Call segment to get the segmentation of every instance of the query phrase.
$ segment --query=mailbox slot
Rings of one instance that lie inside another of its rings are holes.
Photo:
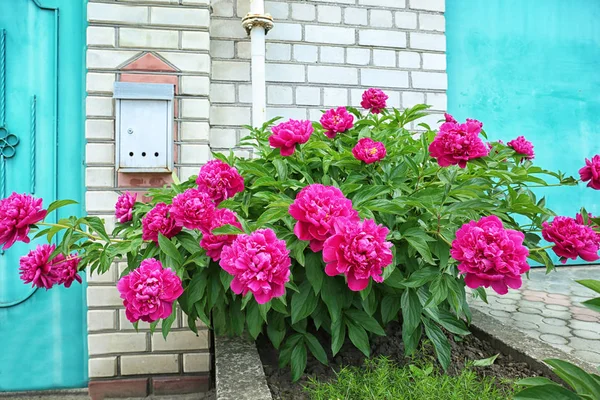
[[[126,173],[147,172],[165,173],[173,171],[173,109],[174,87],[169,84],[155,84],[120,82],[116,82],[114,88],[114,97],[116,101],[116,163],[118,171]]]

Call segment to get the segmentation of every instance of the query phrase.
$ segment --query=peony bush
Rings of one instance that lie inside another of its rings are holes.
[[[563,259],[597,260],[600,243],[597,221],[583,210],[577,217],[556,216],[532,190],[530,186],[575,185],[577,180],[533,165],[533,145],[522,136],[508,142],[488,142],[481,122],[469,119],[461,123],[447,113],[438,131],[417,120],[426,115],[427,106],[421,105],[402,111],[386,108],[387,95],[379,89],[369,89],[363,94],[362,111],[343,106],[324,112],[320,122],[291,120],[280,123],[275,119],[250,132],[241,145],[255,149],[251,160],[217,154],[195,176],[163,188],[149,190],[143,203],[132,193],[123,193],[115,207],[118,226],[108,235],[102,220],[96,217],[70,218],[54,221],[46,216],[73,201],[56,201],[44,210],[42,200],[20,193],[0,201],[0,245],[7,249],[16,241],[44,238],[48,241],[21,258],[22,281],[47,289],[81,280],[77,272],[105,273],[115,260],[125,259],[128,265],[117,284],[130,322],[147,321],[168,335],[178,304],[187,316],[190,329],[195,331],[198,318],[220,335],[265,335],[280,352],[280,366],[291,365],[293,380],[301,377],[309,352],[321,362],[338,353],[347,339],[368,357],[370,335],[385,335],[384,327],[393,320],[401,320],[404,351],[413,353],[422,339],[429,338],[444,369],[450,363],[450,345],[446,334],[467,335],[470,318],[466,286],[485,299],[485,287],[502,294],[520,287],[532,261],[554,268],[547,251],[552,249]],[[582,180],[598,190],[597,156],[580,170]],[[330,339],[325,349],[316,335]],[[539,247],[543,236],[552,245]]]

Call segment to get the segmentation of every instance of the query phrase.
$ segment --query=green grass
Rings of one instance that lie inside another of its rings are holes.
[[[365,366],[361,368],[353,367],[340,369],[336,378],[330,382],[320,382],[312,379],[305,388],[312,400],[505,400],[511,398],[513,391],[511,385],[501,384],[495,379],[490,377],[480,378],[472,369],[466,369],[458,376],[451,376],[443,375],[436,371],[431,363],[419,366],[411,365],[400,367],[384,357],[379,357],[365,362]]]

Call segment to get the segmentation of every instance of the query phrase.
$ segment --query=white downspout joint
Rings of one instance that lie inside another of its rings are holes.
[[[251,39],[252,77],[252,96],[253,100],[252,111],[252,125],[255,127],[261,127],[266,121],[266,88],[265,65],[265,35],[274,26],[272,16],[264,13],[264,0],[250,0],[251,6],[250,12],[242,20],[242,26],[244,27]]]

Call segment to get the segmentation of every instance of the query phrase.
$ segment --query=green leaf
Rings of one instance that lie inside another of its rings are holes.
[[[339,317],[334,320],[332,320],[331,325],[331,353],[335,356],[339,352],[343,345],[346,340],[346,325],[344,322],[344,318]]]
[[[566,382],[580,394],[587,394],[593,396],[600,394],[600,383],[595,380],[592,375],[580,368],[568,362],[557,359],[547,359],[543,361],[552,367],[553,367],[553,372]]]
[[[168,318],[162,320],[162,323],[161,328],[163,336],[166,341],[167,337],[167,336],[176,317],[176,302],[173,302],[172,309],[172,311]]]
[[[414,330],[412,332],[407,329],[407,325],[403,323],[402,330],[402,340],[404,347],[404,351],[407,356],[411,356],[415,351],[421,340],[422,330],[420,326],[419,326]]]
[[[160,250],[166,254],[170,258],[174,260],[179,267],[183,263],[183,259],[177,248],[170,239],[167,238],[160,233],[158,235],[158,242]]]
[[[549,384],[557,384],[551,380],[547,378],[541,377],[528,377],[530,378],[526,378],[516,381],[515,384],[523,386],[537,386]]]
[[[582,302],[581,304],[588,308],[592,310],[600,313],[600,298],[596,298],[588,300]]]
[[[348,329],[348,335],[351,341],[366,357],[370,357],[370,348],[368,336],[364,328],[360,326],[356,323],[350,320],[346,320],[346,325]]]
[[[98,217],[86,217],[84,221],[89,226],[106,242],[110,242],[110,238],[106,232],[104,222]]]
[[[230,288],[231,281],[235,278],[226,271],[222,269],[221,269],[219,273],[221,283],[225,291]]]
[[[323,281],[325,276],[323,263],[321,255],[318,253],[309,252],[305,258],[305,266],[307,279],[313,287],[315,295],[318,295],[322,287]]]
[[[422,306],[416,293],[413,289],[406,289],[402,295],[401,300],[401,307],[402,311],[403,325],[406,325],[407,332],[411,332],[415,330],[420,324],[421,318]]]
[[[190,306],[199,301],[204,297],[205,292],[207,284],[206,274],[202,273],[198,273],[193,276],[191,281],[186,288],[188,303]]]
[[[427,243],[422,237],[410,236],[403,235],[403,237],[410,245],[412,247],[422,256],[424,261],[430,264],[435,264],[431,252]]]
[[[305,333],[304,337],[307,346],[310,351],[315,357],[318,360],[323,364],[327,365],[328,363],[327,356],[325,351],[320,343],[317,338],[313,335],[309,333]]]
[[[235,226],[228,224],[227,224],[220,227],[214,229],[210,232],[214,235],[237,235],[244,234],[245,232],[239,228]]]
[[[327,306],[332,322],[340,319],[343,299],[341,298],[340,293],[347,289],[340,286],[337,278],[331,277],[324,280],[322,289],[321,293],[321,297],[323,301]]]
[[[418,270],[412,273],[404,284],[407,287],[414,288],[418,288],[423,286],[427,283],[431,281],[440,276],[441,272],[437,268],[431,267],[426,267]]]
[[[466,326],[463,321],[459,319],[453,314],[449,311],[444,309],[437,309],[425,308],[425,313],[433,320],[439,324],[448,331],[457,335],[465,336],[471,333]]]
[[[49,214],[53,211],[57,209],[65,206],[74,204],[78,204],[78,202],[73,200],[59,200],[52,202],[47,209],[47,214]]]
[[[202,251],[202,250],[199,244],[199,240],[195,238],[189,232],[181,231],[176,237],[177,241],[181,244],[182,247],[188,251],[192,255]]]
[[[387,186],[379,185],[364,185],[359,191],[355,192],[354,196],[353,196],[352,200],[354,207],[360,206],[360,204],[377,197],[390,192],[391,188]]]
[[[246,308],[246,321],[249,334],[251,335],[253,339],[256,339],[261,332],[264,321],[260,313],[259,308],[257,303],[253,301],[248,304]]]
[[[388,295],[389,296],[384,296],[381,302],[381,311],[382,321],[385,325],[396,318],[398,314],[401,307],[401,297]]]
[[[345,314],[349,319],[363,327],[366,330],[376,334],[380,336],[385,336],[385,332],[376,319],[369,315],[365,312],[361,310],[355,309],[349,309],[345,311]]]
[[[288,208],[279,207],[275,208],[270,208],[266,209],[262,215],[257,219],[256,224],[257,226],[262,227],[267,224],[270,224],[279,221],[285,217],[289,216]]]
[[[497,354],[490,357],[473,361],[472,364],[474,366],[481,367],[485,367],[493,365],[499,354]]]
[[[600,280],[595,280],[588,279],[584,280],[577,280],[576,282],[600,294]]]
[[[292,377],[292,381],[295,382],[301,377],[306,367],[307,359],[307,350],[305,345],[303,341],[299,341],[294,348],[292,352],[290,361],[291,365]]]
[[[150,332],[153,334],[155,331],[157,325],[159,321],[160,320],[156,320],[151,323],[149,329],[150,327]]]
[[[426,334],[433,344],[436,355],[445,372],[447,370],[451,360],[450,357],[451,347],[449,342],[447,338],[442,331],[434,322],[427,318],[422,318],[425,329]]]
[[[272,313],[269,318],[269,322],[267,326],[267,334],[271,342],[276,349],[280,349],[279,348],[285,336],[286,332],[285,320],[283,315],[279,313]]]
[[[309,281],[305,280],[300,286],[299,293],[294,293],[292,297],[291,306],[291,310],[292,324],[293,324],[307,317],[313,312],[317,305],[318,299],[313,292]]]
[[[557,384],[548,384],[546,385],[542,385],[530,387],[514,395],[513,400],[518,400],[582,400],[579,396]]]
[[[243,334],[244,327],[245,323],[245,316],[241,309],[241,300],[237,297],[236,300],[231,303],[227,313],[227,317],[232,331],[235,335],[240,336]],[[278,315],[277,313],[273,315]]]

